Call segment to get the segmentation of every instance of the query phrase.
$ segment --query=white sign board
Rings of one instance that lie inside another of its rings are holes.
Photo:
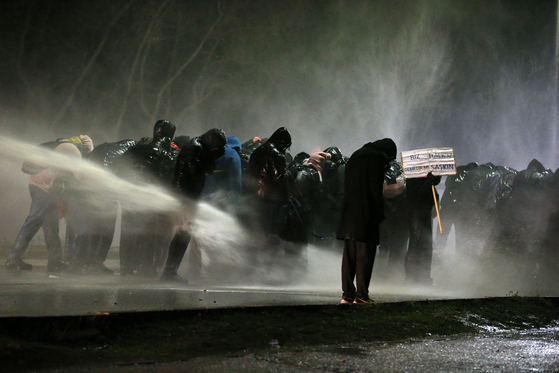
[[[414,178],[425,177],[430,171],[436,176],[452,175],[456,174],[456,163],[453,148],[428,148],[402,152],[401,156],[403,172],[406,178]]]

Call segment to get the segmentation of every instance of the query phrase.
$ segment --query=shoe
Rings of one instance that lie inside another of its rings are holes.
[[[341,305],[345,305],[345,304],[349,305],[354,303],[355,302],[354,298],[350,298],[350,297],[343,296],[341,301],[340,302]]]
[[[5,266],[9,269],[15,269],[27,271],[31,271],[33,267],[32,265],[24,262],[23,260],[19,259],[10,259],[12,260],[7,260]]]
[[[371,299],[367,297],[368,298],[362,298],[356,297],[354,301],[352,302],[355,304],[371,304],[375,303],[374,300]]]
[[[47,272],[60,272],[65,270],[68,269],[68,263],[65,262],[61,260],[55,260],[51,261],[49,260],[47,264]]]
[[[188,284],[188,280],[185,279],[175,273],[167,274],[168,273],[163,273],[160,278],[160,281],[167,282],[173,282],[177,283]]]

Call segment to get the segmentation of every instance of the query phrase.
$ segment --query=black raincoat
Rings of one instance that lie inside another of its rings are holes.
[[[291,136],[286,128],[282,127],[275,131],[269,139],[263,144],[254,150],[250,157],[247,168],[249,180],[249,193],[256,194],[259,198],[270,202],[285,203],[288,197],[285,176],[287,166],[285,154],[291,143]]]
[[[344,183],[344,196],[340,222],[337,233],[337,239],[352,240],[375,244],[379,244],[379,225],[384,219],[383,191],[384,173],[389,169],[389,161],[396,158],[396,144],[390,139],[386,138],[372,143],[368,143],[352,154],[346,165]]]

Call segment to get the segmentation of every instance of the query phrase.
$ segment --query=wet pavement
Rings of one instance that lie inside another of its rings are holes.
[[[296,350],[282,350],[280,343],[266,352],[228,357],[209,357],[197,358],[182,362],[157,363],[146,361],[134,364],[110,366],[97,366],[52,370],[47,372],[147,372],[294,372],[418,372],[559,372],[559,331],[556,327],[518,332],[499,332],[488,335],[414,340],[390,343],[376,343],[321,347]]]
[[[39,257],[25,260],[34,266],[32,271],[10,270],[0,266],[0,317],[76,316],[109,313],[199,309],[262,306],[321,305],[337,304],[341,296],[337,275],[329,275],[327,271],[325,275],[333,284],[325,284],[325,279],[315,279],[309,283],[293,284],[255,285],[221,282],[212,285],[203,281],[186,284],[162,282],[158,279],[138,276],[100,275],[81,275],[62,273],[58,276],[48,275],[46,268],[47,259]],[[456,298],[455,296],[429,292],[422,294],[416,291],[412,295],[385,290],[377,291],[372,287],[371,295],[376,301],[385,302],[424,299],[439,299]],[[113,253],[113,258],[108,259],[104,264],[118,274],[119,263]]]
[[[29,272],[0,269],[0,317],[76,316],[103,313],[134,312],[258,306],[281,306],[307,304],[311,305],[322,304],[332,304],[338,301],[339,293],[317,292],[301,290],[289,290],[273,287],[263,288],[216,286],[211,287],[198,284],[189,284],[162,282],[155,278],[148,278],[137,276],[106,275],[102,276],[76,275],[62,273],[58,276],[48,276],[46,269],[46,261],[36,259],[26,260],[35,267]],[[108,260],[107,267],[116,269],[115,264]]]
[[[559,327],[518,332],[491,330],[479,336],[461,336],[449,338],[437,338],[385,343],[374,343],[313,347],[295,350],[284,349],[281,341],[271,341],[268,351],[230,356],[219,356],[195,358],[187,361],[169,362],[140,361],[132,364],[89,366],[50,370],[50,372],[288,372],[320,371],[324,372],[559,372]],[[238,286],[163,283],[156,279],[133,276],[90,276],[63,274],[59,276],[49,276],[46,270],[46,260],[42,258],[26,260],[35,266],[32,272],[26,272],[0,269],[0,317],[72,316],[109,313],[261,306],[331,305],[339,302],[340,292],[336,285],[320,287],[316,284],[293,286]],[[400,292],[381,291],[372,287],[371,295],[377,302],[388,302],[424,299],[448,299],[457,297],[439,292],[404,294]],[[106,263],[109,268],[118,270],[118,260],[112,258]]]

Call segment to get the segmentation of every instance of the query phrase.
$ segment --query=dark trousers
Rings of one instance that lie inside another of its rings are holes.
[[[70,263],[70,265],[77,267],[85,265],[86,263],[88,251],[88,217],[87,207],[83,202],[78,192],[68,192],[68,198],[66,215],[67,231],[67,237],[69,241],[67,247],[67,259]]]
[[[150,214],[130,210],[123,205],[121,223],[121,233],[119,254],[121,271],[130,274],[138,272],[146,268],[142,268],[145,263],[145,258],[149,255],[148,251],[153,254],[153,249],[156,237],[156,228]]]
[[[431,285],[433,281],[430,275],[431,271],[433,247],[433,240],[431,206],[422,206],[410,209],[410,236],[408,249],[405,260],[406,281],[407,283],[423,285]]]
[[[342,263],[342,290],[345,297],[353,298],[358,297],[364,299],[368,298],[368,290],[372,274],[377,245],[369,243],[350,240],[344,240],[344,249]],[[357,287],[354,286],[354,280]]]
[[[115,200],[114,203],[104,205],[100,212],[91,215],[90,222],[88,228],[88,244],[89,248],[88,253],[88,264],[103,264],[105,261],[112,244],[115,232],[115,228],[118,212],[118,205]]]
[[[155,274],[158,268],[163,264],[173,233],[174,228],[172,219],[168,215],[153,213],[142,213],[123,210],[121,223],[120,258],[120,263],[121,271],[131,274],[137,271],[140,274],[149,276]]]
[[[32,200],[29,214],[18,234],[14,244],[8,255],[8,260],[20,259],[28,247],[30,242],[41,227],[44,234],[45,242],[48,252],[49,260],[61,260],[62,256],[61,243],[59,235],[59,221],[57,213],[57,201],[52,195],[33,185],[29,185],[29,190]]]
[[[163,275],[176,275],[179,268],[189,243],[191,239],[191,235],[187,231],[179,229],[171,241],[165,267],[163,271]]]
[[[407,219],[402,216],[392,216],[383,221],[380,227],[380,243],[379,251],[388,257],[388,271],[390,274],[399,273],[403,273],[404,269],[404,259],[406,254],[409,235],[409,229]]]

